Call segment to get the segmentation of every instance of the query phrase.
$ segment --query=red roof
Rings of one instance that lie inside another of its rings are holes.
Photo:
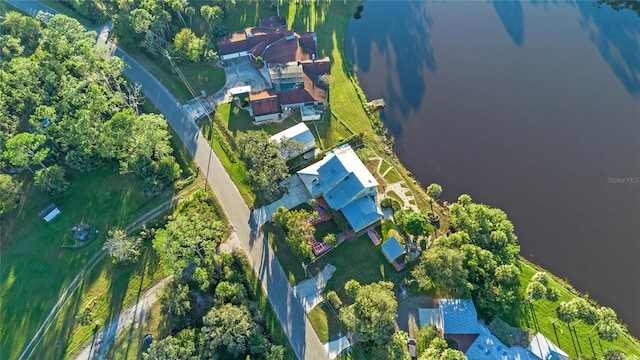
[[[270,44],[284,38],[286,31],[282,28],[271,28],[255,27],[253,28],[249,28],[232,33],[228,36],[217,39],[218,53],[221,55],[225,55],[245,51],[249,51],[262,43],[266,44]]]
[[[320,80],[321,75],[326,75],[330,74],[330,61],[328,57],[314,61],[310,60],[302,61],[301,63],[303,68],[304,78],[304,89],[293,89],[279,92],[278,97],[281,104],[293,104],[311,102],[327,102],[327,96],[328,86]]]
[[[250,104],[254,116],[266,115],[267,114],[280,113],[280,103],[278,97],[273,89],[268,89],[270,90],[265,90],[256,92],[252,92],[249,94]]]

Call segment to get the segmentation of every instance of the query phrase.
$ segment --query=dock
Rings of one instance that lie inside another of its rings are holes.
[[[384,99],[375,99],[375,100],[368,102],[367,101],[367,106],[368,106],[376,110],[381,110],[385,108],[386,104]]]

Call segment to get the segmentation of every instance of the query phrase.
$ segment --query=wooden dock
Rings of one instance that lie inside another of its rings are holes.
[[[375,100],[368,102],[367,105],[368,106],[376,110],[381,110],[385,108],[386,104],[384,99],[375,99]]]

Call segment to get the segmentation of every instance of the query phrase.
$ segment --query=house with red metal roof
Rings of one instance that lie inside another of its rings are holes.
[[[234,32],[224,37],[217,39],[218,51],[221,60],[225,61],[245,57],[255,60],[260,55],[268,71],[269,81],[272,89],[251,93],[249,97],[251,113],[256,122],[278,121],[284,118],[283,113],[287,113],[293,109],[300,109],[303,121],[319,120],[328,99],[328,81],[331,65],[328,57],[317,58],[317,38],[315,32],[303,32],[299,33],[287,29],[286,19],[274,16],[260,19],[259,26]]]

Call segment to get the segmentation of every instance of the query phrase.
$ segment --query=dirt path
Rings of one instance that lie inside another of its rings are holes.
[[[101,359],[120,333],[128,327],[133,325],[135,321],[144,321],[151,307],[158,299],[158,292],[174,277],[168,276],[149,289],[139,298],[137,302],[124,310],[98,332],[94,336],[90,344],[86,345],[75,357],[76,360]]]
[[[29,342],[25,347],[17,360],[28,359],[32,357],[43,339],[57,319],[61,312],[64,310],[65,306],[80,286],[86,277],[93,269],[96,265],[100,263],[107,254],[106,251],[100,250],[86,263],[67,287],[62,293],[54,306],[36,332]],[[160,204],[141,216],[137,219],[126,226],[125,230],[129,233],[141,227],[145,224],[159,215],[167,209],[175,202],[179,200],[179,197],[174,197]]]

